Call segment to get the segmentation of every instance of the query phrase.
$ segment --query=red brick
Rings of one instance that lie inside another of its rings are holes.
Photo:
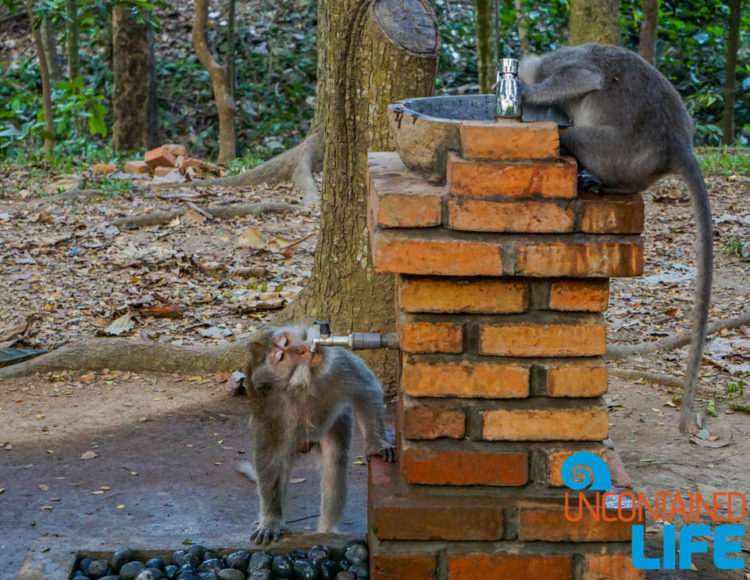
[[[369,188],[370,201],[375,224],[381,227],[431,227],[440,225],[442,219],[442,197],[448,192],[444,186],[437,186],[408,171],[396,153],[369,153],[368,158]]]
[[[117,170],[117,165],[113,163],[106,164],[102,163],[97,163],[92,166],[91,170],[94,174],[101,175],[108,175],[112,173]]]
[[[528,454],[524,452],[483,452],[436,450],[420,449],[404,446],[399,459],[402,476],[408,482],[414,484],[443,485],[459,485],[523,486],[528,482]]]
[[[546,364],[546,380],[545,395],[553,397],[596,397],[606,393],[608,384],[608,373],[606,367],[600,360],[582,363]]]
[[[527,357],[584,356],[604,355],[606,349],[606,325],[600,318],[587,318],[576,321],[564,322],[514,322],[484,325],[480,327],[480,338],[479,352],[484,355]]]
[[[398,286],[399,305],[402,310],[409,312],[464,313],[480,313],[495,314],[524,312],[528,309],[529,297],[527,283],[520,281],[495,279],[489,280],[475,279],[459,280],[428,278],[424,279],[400,278]]]
[[[524,441],[566,440],[587,441],[600,441],[607,438],[609,425],[608,411],[604,408],[583,408],[581,409],[521,409],[517,410],[499,409],[482,412],[482,437],[487,440]]]
[[[548,486],[555,487],[563,487],[564,483],[562,479],[562,466],[565,460],[574,453],[581,451],[586,451],[597,454],[606,461],[607,457],[607,453],[603,446],[599,445],[598,447],[568,449],[559,447],[545,448],[541,450],[544,455],[546,467],[546,482]]]
[[[598,312],[604,311],[608,308],[609,290],[609,279],[601,280],[561,280],[552,282],[550,287],[549,308],[553,310],[566,311],[575,311]]]
[[[407,395],[421,397],[448,397],[452,396],[471,398],[523,398],[528,396],[530,371],[528,367],[514,364],[478,363],[461,362],[455,363],[438,363],[422,362],[408,357],[404,363],[402,371],[402,389]]]
[[[442,352],[447,353],[460,353],[463,349],[463,329],[461,324],[445,322],[405,322],[400,325],[400,347],[403,352],[426,353]]]
[[[577,164],[573,158],[565,158],[552,162],[497,162],[465,160],[452,153],[448,156],[447,173],[447,180],[450,192],[456,195],[481,196],[494,196],[520,198],[527,198],[533,195],[538,195],[548,198],[575,198],[577,193]]]
[[[496,276],[502,274],[502,250],[498,244],[474,241],[439,239],[427,239],[402,232],[398,232],[376,228],[372,235],[372,243],[373,261],[376,271],[406,274],[455,276]]]
[[[518,242],[515,274],[519,276],[546,277],[615,277],[638,276],[643,273],[643,248],[640,242],[553,242]]]
[[[494,122],[462,122],[460,128],[460,138],[464,157],[478,159],[534,159],[557,158],[559,154],[559,134],[557,125],[553,122],[521,123],[511,120],[501,120]]]
[[[503,528],[503,514],[502,507],[496,498],[486,497],[456,496],[450,497],[433,495],[429,496],[414,488],[408,488],[412,490],[406,495],[393,497],[376,491],[376,495],[372,499],[371,514],[369,520],[372,530],[379,540],[421,540],[488,541],[501,539]]]
[[[572,572],[572,557],[565,555],[533,555],[471,553],[467,554],[450,554],[448,558],[448,580],[570,580]]]
[[[629,554],[584,554],[584,568],[582,580],[643,580],[646,576],[644,570],[638,570],[632,563],[632,556]]]
[[[466,420],[464,411],[459,408],[448,406],[434,406],[406,405],[403,410],[403,417],[401,423],[401,433],[406,439],[419,440],[446,438],[460,439],[464,436]]]
[[[151,167],[163,166],[170,167],[175,167],[177,163],[177,156],[187,156],[187,149],[182,145],[166,144],[154,149],[147,151],[144,155],[144,162]]]
[[[129,161],[124,164],[124,172],[130,174],[136,175],[141,174],[149,175],[151,173],[151,169],[145,162],[141,161]]]
[[[559,205],[553,202],[526,201],[522,202],[507,202],[469,198],[453,197],[449,200],[449,228],[457,230],[498,232],[543,233],[560,233],[573,232],[575,228],[575,213],[572,208]]]
[[[581,198],[582,210],[582,231],[587,233],[640,234],[644,227],[644,204],[640,194],[624,195],[610,194],[612,195],[583,194]]]
[[[528,502],[519,505],[518,516],[519,520],[518,537],[519,541],[585,542],[600,541],[630,541],[632,526],[639,523],[637,513],[632,521],[624,521],[618,518],[616,510],[606,510],[606,517],[612,521],[604,520],[604,513],[600,512],[598,521],[591,515],[584,503],[579,521],[570,521],[566,518],[564,505],[545,504]],[[578,494],[572,491],[569,495],[568,515],[572,518],[579,518]],[[596,496],[592,494],[590,501],[594,502]],[[622,512],[630,516],[633,512]]]
[[[405,554],[397,555],[375,554],[370,557],[371,575],[371,580],[431,580],[436,578],[436,562],[434,556],[422,554]]]
[[[158,166],[154,168],[154,175],[158,177],[166,176],[172,174],[176,175],[180,175],[179,169],[171,167]]]

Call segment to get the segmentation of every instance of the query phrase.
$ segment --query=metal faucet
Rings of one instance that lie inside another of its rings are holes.
[[[315,321],[315,326],[318,330],[318,336],[314,336],[311,341],[310,352],[315,353],[319,347],[324,346],[329,347],[334,346],[338,346],[354,350],[388,348],[399,348],[399,344],[397,335],[392,333],[387,334],[354,332],[347,335],[332,335],[330,329],[329,323],[325,321]]]
[[[518,71],[518,60],[509,58],[503,58],[500,62],[495,90],[496,98],[495,118],[520,118],[522,114],[521,109],[521,102],[519,92],[519,84],[517,75]]]

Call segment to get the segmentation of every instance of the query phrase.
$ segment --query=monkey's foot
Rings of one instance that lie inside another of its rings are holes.
[[[366,459],[368,463],[372,455],[380,455],[384,461],[389,462],[395,462],[396,458],[396,450],[394,446],[389,445],[376,452],[366,454]]]
[[[602,182],[596,177],[587,171],[581,171],[578,175],[578,188],[579,192],[600,193],[603,187]]]
[[[255,530],[250,534],[250,540],[257,545],[266,545],[273,541],[278,541],[281,533],[281,526],[279,522],[267,523],[261,522]]]

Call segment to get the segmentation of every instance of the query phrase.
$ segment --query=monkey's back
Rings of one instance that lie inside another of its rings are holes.
[[[588,94],[578,102],[572,103],[571,115],[574,125],[616,125],[630,134],[651,141],[651,136],[655,131],[664,137],[676,136],[683,141],[691,141],[692,122],[680,96],[669,81],[654,67],[634,52],[623,48],[592,43],[560,49],[541,58],[539,62],[537,76],[543,79],[568,68],[585,68],[603,75],[604,81],[603,89]],[[593,116],[585,115],[592,110]]]

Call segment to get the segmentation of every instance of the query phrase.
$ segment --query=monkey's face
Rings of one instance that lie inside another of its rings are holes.
[[[317,367],[321,360],[321,354],[311,352],[309,344],[298,337],[293,336],[289,333],[284,332],[276,336],[272,341],[268,357],[269,363],[281,374],[288,376],[292,374],[298,366],[303,365],[312,368]]]

